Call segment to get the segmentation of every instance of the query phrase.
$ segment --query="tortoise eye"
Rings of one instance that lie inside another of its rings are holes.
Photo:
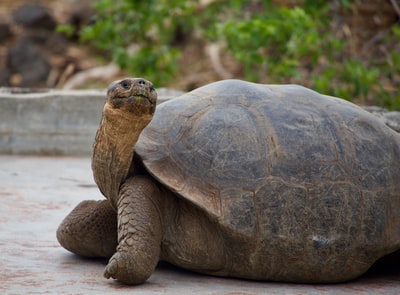
[[[129,89],[130,83],[127,81],[123,81],[122,80],[121,85],[124,89]]]

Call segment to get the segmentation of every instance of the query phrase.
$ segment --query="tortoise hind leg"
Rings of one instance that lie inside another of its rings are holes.
[[[66,249],[78,255],[86,257],[104,257],[109,258],[114,254],[117,244],[117,215],[111,206],[108,200],[100,201],[83,201],[76,206],[65,218],[59,226],[57,232],[57,238],[60,244]]]

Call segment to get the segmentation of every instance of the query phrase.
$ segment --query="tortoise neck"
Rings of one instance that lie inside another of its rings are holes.
[[[92,168],[95,181],[103,195],[115,206],[118,199],[120,187],[127,177],[131,166],[134,152],[134,147],[142,131],[151,120],[143,117],[139,118],[119,109],[113,109],[106,103],[104,107],[102,118],[97,132],[93,146],[92,163]]]

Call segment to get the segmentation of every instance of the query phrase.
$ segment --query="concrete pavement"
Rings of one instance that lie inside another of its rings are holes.
[[[77,257],[69,253],[58,244],[55,234],[58,225],[67,213],[79,202],[84,199],[97,199],[102,198],[92,180],[89,157],[61,157],[15,156],[2,155],[0,159],[0,255],[1,259],[0,280],[0,294],[154,294],[222,294],[227,295],[278,294],[400,294],[400,264],[389,269],[381,268],[349,283],[330,285],[312,285],[259,282],[211,277],[197,274],[175,268],[162,263],[146,284],[138,286],[125,286],[111,280],[106,280],[102,275],[106,261],[88,260]]]

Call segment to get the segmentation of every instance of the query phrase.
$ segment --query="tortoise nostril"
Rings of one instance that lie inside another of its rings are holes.
[[[138,84],[142,85],[146,85],[147,84],[145,80],[141,79],[138,81]]]

